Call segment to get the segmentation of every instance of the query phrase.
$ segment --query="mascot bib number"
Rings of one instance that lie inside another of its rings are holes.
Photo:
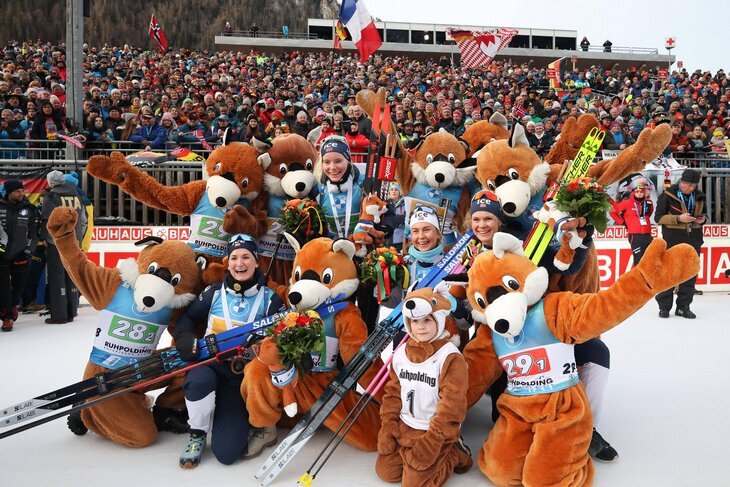
[[[278,251],[276,251],[278,237],[283,230],[281,223],[279,218],[268,217],[269,227],[267,233],[260,237],[257,243],[259,255],[273,258],[275,250],[277,259],[289,261],[293,261],[295,256],[295,250],[288,243],[285,238],[280,242]]]
[[[198,206],[190,217],[190,224],[191,232],[188,243],[196,252],[221,258],[225,257],[227,245],[230,235],[225,232],[222,227],[223,223],[223,218],[228,209],[221,209],[214,206],[209,202],[207,195],[204,195]],[[240,199],[236,203],[248,208],[248,200]]]

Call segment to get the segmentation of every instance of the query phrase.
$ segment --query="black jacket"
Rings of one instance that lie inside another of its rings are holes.
[[[79,196],[77,189],[72,183],[67,182],[63,184],[55,186],[48,191],[44,197],[41,209],[41,218],[42,224],[40,234],[42,240],[46,240],[48,244],[53,244],[53,239],[46,227],[49,218],[53,210],[57,207],[61,206],[73,208],[77,211],[78,219],[76,227],[76,234],[77,240],[81,243],[87,224],[87,217],[85,207]]]
[[[705,215],[705,195],[697,189],[689,196],[680,197],[679,182],[662,191],[658,198],[655,213],[655,221],[662,225],[662,236],[670,246],[680,243],[688,243],[696,247],[702,246],[703,240],[702,224],[694,222],[688,223],[683,223],[678,220],[678,216],[687,212],[696,217]]]
[[[39,211],[37,207],[32,204],[26,199],[19,203],[13,202],[6,199],[0,199],[0,221],[8,239],[4,254],[0,254],[5,260],[11,260],[25,252],[29,255],[33,252],[38,241],[39,219]]]

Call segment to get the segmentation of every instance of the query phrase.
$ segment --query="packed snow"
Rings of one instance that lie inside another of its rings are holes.
[[[611,378],[605,413],[598,430],[619,451],[619,460],[610,464],[596,463],[596,486],[724,486],[730,482],[728,454],[730,391],[726,361],[726,340],[730,342],[729,300],[727,293],[708,293],[696,297],[692,308],[699,317],[693,321],[673,316],[669,319],[658,319],[656,302],[651,301],[625,323],[603,336],[611,350]],[[79,438],[68,431],[64,417],[0,441],[0,487],[53,485],[57,487],[97,485],[112,486],[146,485],[179,487],[208,485],[245,487],[259,485],[253,475],[263,461],[264,456],[225,467],[218,463],[208,449],[204,454],[201,465],[192,471],[178,468],[178,457],[186,443],[186,435],[161,434],[155,444],[143,450],[126,449],[91,433]],[[0,333],[0,406],[7,406],[79,380],[88,357],[95,327],[96,311],[86,305],[72,324],[47,326],[38,315],[21,315],[12,333]],[[363,453],[343,443],[312,485],[325,486],[385,486],[374,473],[375,453]],[[488,397],[470,411],[463,428],[465,439],[475,457],[492,426]],[[329,431],[320,431],[272,485],[294,485],[329,438]],[[476,466],[466,474],[452,476],[448,486],[486,486],[491,484]]]

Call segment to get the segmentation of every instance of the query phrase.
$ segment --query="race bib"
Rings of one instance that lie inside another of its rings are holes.
[[[282,239],[277,252],[276,250],[277,242],[279,236],[283,229],[279,218],[268,217],[269,224],[269,228],[266,234],[260,237],[257,243],[259,255],[273,258],[275,250],[276,252],[276,258],[282,260],[293,261],[295,256],[295,250],[291,247],[286,239]]]

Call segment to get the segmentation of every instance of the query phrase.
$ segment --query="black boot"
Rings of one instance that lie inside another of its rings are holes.
[[[695,319],[696,315],[688,308],[677,308],[675,311],[675,315],[683,317],[689,319]]]
[[[163,407],[156,405],[153,408],[153,416],[157,429],[161,432],[165,431],[177,434],[189,433],[188,416],[186,409],[176,409]]]
[[[662,318],[669,318],[669,310],[665,309],[660,309],[659,312],[659,317]]]
[[[592,458],[606,462],[611,462],[615,460],[618,455],[617,451],[605,440],[602,437],[594,427],[591,442],[589,448],[589,453]]]

